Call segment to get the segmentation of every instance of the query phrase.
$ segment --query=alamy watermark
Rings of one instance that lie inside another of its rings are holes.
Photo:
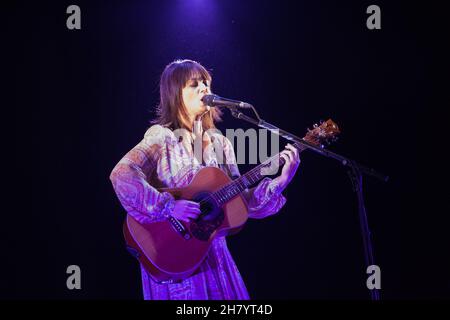
[[[69,30],[75,30],[73,29],[80,30],[81,28],[81,10],[79,6],[77,5],[71,5],[67,7],[66,12],[66,13],[71,15],[67,17],[66,21],[66,25]]]
[[[81,270],[79,266],[77,265],[71,265],[67,267],[66,272],[66,273],[70,275],[67,279],[66,281],[66,285],[69,290],[71,290],[75,289],[80,290],[81,288]]]
[[[368,14],[372,14],[367,18],[366,23],[366,25],[369,30],[380,29],[381,29],[381,10],[379,6],[375,5],[371,5],[367,8],[366,13]]]
[[[366,272],[366,273],[371,275],[367,278],[366,285],[369,290],[377,289],[381,289],[381,270],[379,266],[377,265],[371,265],[367,267]]]
[[[66,10],[66,14],[70,14],[66,20],[66,25],[69,30],[81,30],[81,8],[77,5],[69,5]],[[377,30],[381,29],[381,8],[377,5],[371,5],[366,8],[366,13],[371,15],[366,19],[366,25],[369,30]]]
[[[203,132],[202,134],[196,135],[192,142],[194,156],[201,162],[208,157],[211,152],[215,154],[218,164],[255,164],[267,162],[267,165],[261,168],[261,175],[272,175],[277,173],[279,168],[279,158],[280,147],[279,136],[276,130],[272,133],[266,129],[259,129],[258,131],[252,128],[246,130],[240,129],[226,129],[225,136],[218,128],[213,128]],[[180,128],[173,131],[176,140],[185,139],[191,137],[191,132],[184,128]],[[204,145],[205,140],[209,143],[205,148]],[[231,150],[226,149],[231,148]]]

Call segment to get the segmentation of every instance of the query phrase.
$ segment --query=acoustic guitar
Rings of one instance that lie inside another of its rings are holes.
[[[285,161],[277,154],[238,178],[233,180],[220,169],[215,167],[202,168],[193,178],[189,185],[181,188],[163,188],[158,190],[162,192],[170,192],[176,200],[183,199],[194,201],[200,204],[201,213],[197,219],[186,222],[170,217],[165,221],[141,224],[128,214],[122,227],[127,247],[132,256],[136,257],[154,281],[161,283],[171,283],[178,282],[194,274],[207,255],[212,242],[216,237],[228,235],[238,232],[244,225],[248,217],[248,208],[242,192],[265,177],[264,171],[277,160],[281,168]],[[309,129],[303,140],[315,146],[321,146],[325,142],[330,143],[340,132],[338,126],[330,119]],[[298,144],[294,144],[301,152],[303,147]]]

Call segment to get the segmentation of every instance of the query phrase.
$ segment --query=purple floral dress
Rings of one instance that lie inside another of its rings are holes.
[[[166,219],[172,207],[166,204],[174,201],[171,194],[156,190],[162,187],[179,187],[186,186],[200,169],[209,166],[219,167],[232,178],[238,177],[239,173],[233,148],[229,140],[222,135],[213,135],[211,140],[215,142],[204,149],[203,158],[199,160],[194,155],[191,137],[184,137],[178,140],[173,131],[160,125],[154,125],[147,130],[142,141],[126,154],[114,168],[110,177],[115,191],[126,212],[141,223],[150,223]],[[201,265],[199,272],[179,283],[161,284],[154,282],[141,265],[141,270],[144,300],[218,300],[237,300],[250,299],[242,278],[228,249],[225,237],[218,237],[212,243],[209,253]],[[287,201],[271,178],[265,177],[253,190],[245,195],[247,199],[250,218],[260,219],[277,213]],[[213,146],[220,142],[224,154],[219,158]]]

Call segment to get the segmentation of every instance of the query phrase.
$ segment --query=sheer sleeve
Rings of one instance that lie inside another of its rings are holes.
[[[244,195],[248,202],[249,216],[250,218],[259,219],[275,214],[283,207],[286,202],[286,198],[282,194],[278,185],[274,180],[268,177],[263,178],[256,186],[246,191]],[[236,161],[235,153],[230,141],[225,137],[223,137],[223,149],[226,163],[225,167],[230,177],[235,178],[239,177],[240,173]]]
[[[156,170],[156,166],[161,153],[160,150],[168,136],[173,133],[170,130],[159,125],[154,125],[148,129],[142,141],[126,154],[118,163],[111,172],[110,177],[114,190],[121,204],[128,213],[141,223],[150,223],[164,220],[172,213],[175,200],[171,194],[166,192],[160,192],[154,187],[148,183],[152,174]]]

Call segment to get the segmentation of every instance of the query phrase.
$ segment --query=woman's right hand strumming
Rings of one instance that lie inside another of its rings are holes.
[[[185,200],[176,200],[175,203],[172,215],[175,218],[182,221],[189,222],[189,218],[193,220],[197,219],[201,212],[199,203],[193,201]]]

